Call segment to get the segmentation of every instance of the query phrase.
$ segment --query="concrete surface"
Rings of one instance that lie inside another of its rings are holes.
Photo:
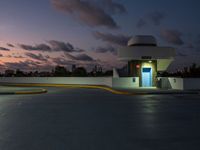
[[[112,87],[112,77],[0,77],[0,84],[5,84],[9,83],[22,84],[30,83],[35,84],[39,83],[42,84],[68,84],[91,85],[103,85]]]
[[[138,94],[138,95],[142,94],[151,95],[167,94],[165,95],[173,94],[199,94],[200,97],[200,90],[183,90],[167,89],[161,89],[154,87],[150,88],[137,88],[133,89],[127,88],[114,88],[112,89],[117,90],[123,92],[123,91],[129,93],[131,94],[129,95],[133,95]]]
[[[200,150],[200,99],[198,95],[144,95],[136,96],[116,95],[103,90],[89,89],[76,89],[54,88],[48,88],[49,93],[38,95],[0,95],[0,150],[134,150],[186,150],[190,149],[195,150]]]
[[[39,94],[46,93],[47,91],[47,90],[43,88],[33,87],[18,87],[4,86],[0,86],[0,95],[4,95],[8,94],[6,95],[13,94]]]

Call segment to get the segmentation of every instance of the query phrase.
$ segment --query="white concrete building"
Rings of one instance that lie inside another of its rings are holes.
[[[130,39],[128,42],[127,46],[122,48],[118,50],[118,57],[120,61],[124,61],[127,62],[127,72],[126,77],[133,77],[133,83],[134,81],[139,83],[139,87],[156,87],[157,76],[157,72],[160,71],[164,71],[167,69],[174,59],[175,55],[175,49],[170,47],[161,47],[157,46],[157,42],[155,38],[152,36],[148,36],[144,35],[146,36],[136,36]],[[114,77],[117,76],[116,69],[114,72]],[[120,74],[119,77],[120,79]],[[140,80],[138,81],[135,80]]]

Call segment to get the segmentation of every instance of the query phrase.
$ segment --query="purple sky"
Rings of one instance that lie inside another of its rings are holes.
[[[155,36],[160,46],[171,46],[177,49],[176,61],[172,64],[171,69],[174,69],[188,65],[194,62],[200,65],[200,0],[194,0],[190,1],[186,0],[170,0],[166,1],[156,0],[152,2],[148,0],[1,0],[0,5],[0,60],[1,72],[6,69],[39,70],[50,70],[56,65],[62,65],[71,68],[72,63],[80,66],[84,66],[89,69],[93,68],[96,64],[102,65],[104,69],[110,69],[113,67],[122,67],[124,63],[117,61],[116,49],[126,45],[128,39],[132,36],[150,34]]]

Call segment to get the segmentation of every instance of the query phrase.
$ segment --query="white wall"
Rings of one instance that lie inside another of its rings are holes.
[[[163,77],[159,77],[158,79],[160,82],[160,88],[163,89],[170,89],[183,90],[183,79],[181,78],[173,78]]]
[[[184,89],[187,90],[196,90],[194,89],[198,90],[196,89],[200,90],[200,78],[184,78]]]
[[[112,87],[117,88],[128,88],[126,89],[133,88],[138,88],[139,86],[139,77],[121,77],[119,78],[113,78],[112,83]]]
[[[183,90],[184,89],[183,84],[183,78],[167,78],[169,79],[169,83],[170,83],[172,89],[181,90]]]
[[[112,86],[112,77],[0,77],[0,83],[41,83],[58,84],[74,84],[91,85],[101,85]]]
[[[170,89],[185,90],[196,90],[200,89],[200,78],[173,78],[162,77],[158,78],[160,80],[161,78],[161,88],[166,89]]]

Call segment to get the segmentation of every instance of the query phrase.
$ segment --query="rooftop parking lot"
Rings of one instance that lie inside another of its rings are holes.
[[[0,149],[3,150],[113,150],[131,150],[135,149],[142,150],[159,150],[164,149],[169,150],[186,150],[190,149],[195,150],[200,150],[200,99],[199,95],[141,95],[133,96],[113,94],[107,91],[95,89],[81,89],[51,88],[47,88],[48,93],[36,95],[1,95],[0,100]]]

